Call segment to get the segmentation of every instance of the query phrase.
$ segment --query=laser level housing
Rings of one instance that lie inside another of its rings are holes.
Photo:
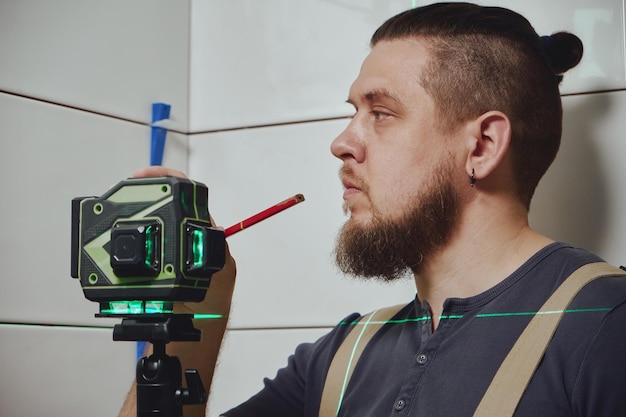
[[[212,274],[223,267],[225,260],[225,233],[211,226],[208,208],[208,189],[204,184],[187,179],[169,177],[132,178],[119,182],[100,197],[80,197],[72,199],[71,276],[79,279],[86,299],[100,303],[100,312],[105,314],[152,313],[175,302],[195,302],[202,301],[210,284]]]

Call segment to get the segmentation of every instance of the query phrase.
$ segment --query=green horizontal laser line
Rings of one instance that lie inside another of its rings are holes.
[[[613,308],[589,308],[587,309],[569,309],[564,311],[562,310],[540,311],[536,312],[513,312],[491,313],[485,313],[477,314],[475,318],[485,318],[506,317],[525,316],[544,315],[551,314],[572,313],[584,313],[609,311]],[[425,316],[421,317],[395,320],[369,322],[369,324],[400,324],[414,322],[426,321],[431,320],[431,316]],[[452,319],[461,319],[464,315],[443,315],[439,317],[441,320]],[[357,321],[351,322],[340,322],[339,325],[360,325],[364,324]]]
[[[396,320],[378,321],[370,321],[369,324],[399,324],[413,322],[426,321],[432,318],[429,316],[422,317],[413,318]],[[358,321],[348,322],[343,322],[343,321],[338,324],[341,325],[362,325],[365,324]]]
[[[553,314],[570,313],[579,313],[594,312],[609,311],[613,308],[590,308],[588,309],[571,309],[563,311],[564,310],[556,310],[533,312],[521,312],[499,313],[485,313],[476,315],[477,318],[490,317],[503,317],[518,316],[541,315]]]
[[[194,319],[219,319],[223,317],[221,314],[194,314]]]
[[[194,314],[193,319],[218,319],[223,318],[223,315],[217,314]],[[132,315],[132,313],[120,313],[120,312],[116,310],[105,309],[100,312],[103,314],[111,314],[116,315],[114,314],[120,315],[127,314]]]

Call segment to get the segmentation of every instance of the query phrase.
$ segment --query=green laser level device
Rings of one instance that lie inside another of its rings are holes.
[[[223,267],[225,260],[225,233],[211,226],[208,208],[208,189],[204,184],[187,179],[169,177],[132,178],[119,182],[100,197],[80,197],[72,199],[71,276],[79,279],[86,299],[100,303],[100,313],[106,315],[142,314],[171,312],[173,302],[198,302],[204,299],[212,274]]]

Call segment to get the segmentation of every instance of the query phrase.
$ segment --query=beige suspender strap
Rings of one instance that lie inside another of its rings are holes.
[[[320,406],[319,417],[336,417],[338,413],[343,397],[345,390],[360,356],[368,342],[380,328],[406,305],[399,305],[376,310],[364,316],[349,333],[338,349],[330,365],[323,390]]]
[[[569,303],[586,284],[599,277],[608,276],[626,275],[625,271],[603,262],[598,262],[585,265],[577,270],[565,280],[547,301],[529,323],[501,365],[475,412],[473,417],[503,417],[512,416],[520,399],[537,367]]]

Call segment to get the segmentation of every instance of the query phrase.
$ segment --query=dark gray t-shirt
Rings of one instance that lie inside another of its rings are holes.
[[[394,324],[386,326],[376,334],[363,353],[345,393],[338,417],[454,417],[471,416],[504,358],[534,314],[565,278],[581,265],[601,260],[589,252],[560,243],[554,243],[541,250],[498,285],[474,297],[447,299],[439,326],[433,334],[428,305],[419,301],[419,297],[400,311],[393,319]],[[595,281],[585,287],[569,306],[548,348],[515,413],[515,417],[559,417],[563,416],[606,417],[626,416],[626,278],[610,277]],[[347,317],[328,334],[314,343],[300,345],[274,379],[266,379],[264,389],[246,402],[225,414],[229,417],[316,417],[327,370],[335,352],[360,315],[354,314]]]

